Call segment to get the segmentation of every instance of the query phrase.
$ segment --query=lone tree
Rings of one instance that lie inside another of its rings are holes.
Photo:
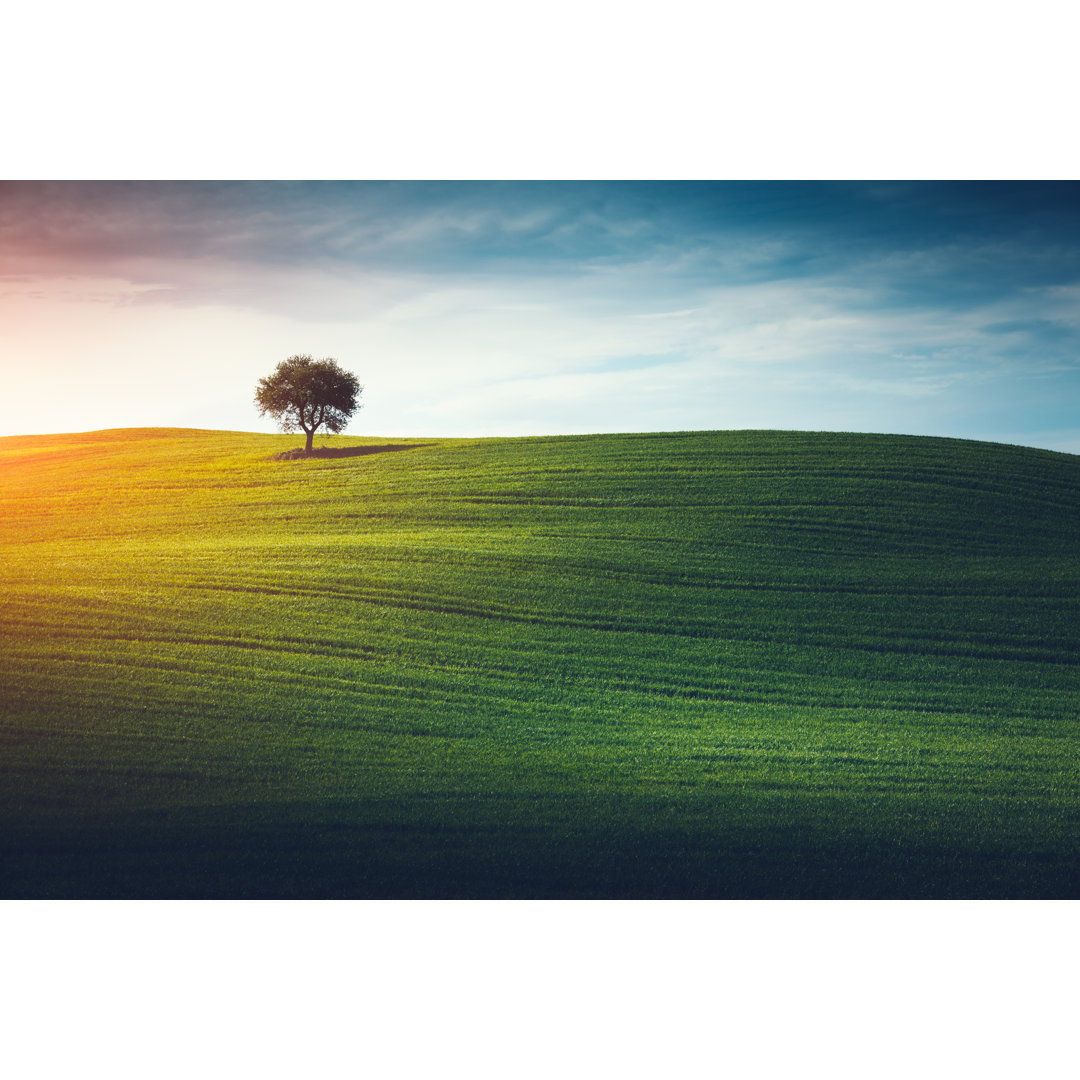
[[[259,380],[254,399],[262,416],[270,414],[285,432],[304,431],[306,438],[305,452],[311,454],[314,434],[321,426],[336,434],[342,431],[355,411],[361,407],[358,399],[363,389],[354,375],[341,368],[334,359],[315,360],[308,354],[292,356],[278,364],[273,374]]]

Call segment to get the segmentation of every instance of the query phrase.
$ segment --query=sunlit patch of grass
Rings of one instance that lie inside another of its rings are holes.
[[[0,440],[0,888],[8,895],[623,896],[1072,896],[1080,892],[1078,717],[1080,681],[1080,458],[957,440],[804,433],[735,432],[491,440],[333,439],[338,455],[275,461],[295,437],[150,429]]]

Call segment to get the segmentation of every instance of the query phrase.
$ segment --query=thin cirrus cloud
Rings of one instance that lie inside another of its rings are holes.
[[[299,351],[335,356],[366,383],[366,407],[352,429],[388,435],[472,435],[747,427],[898,431],[994,439],[1080,452],[1080,195],[1075,184],[421,183],[100,183],[0,184],[0,358],[9,392],[0,407],[0,434],[158,424],[263,430],[250,402],[254,382],[284,356]]]

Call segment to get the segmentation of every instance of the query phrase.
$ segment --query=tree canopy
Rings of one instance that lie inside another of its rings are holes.
[[[301,430],[306,434],[305,452],[311,453],[315,433],[320,427],[337,434],[345,428],[354,412],[361,406],[358,400],[363,388],[353,374],[341,368],[335,359],[328,358],[317,360],[306,354],[298,354],[281,361],[271,375],[259,380],[254,399],[261,415],[271,415],[285,433]]]

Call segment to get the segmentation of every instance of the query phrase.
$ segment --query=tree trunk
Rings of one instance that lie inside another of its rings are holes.
[[[305,454],[311,454],[313,447],[314,430],[304,432],[306,435],[306,439]]]

